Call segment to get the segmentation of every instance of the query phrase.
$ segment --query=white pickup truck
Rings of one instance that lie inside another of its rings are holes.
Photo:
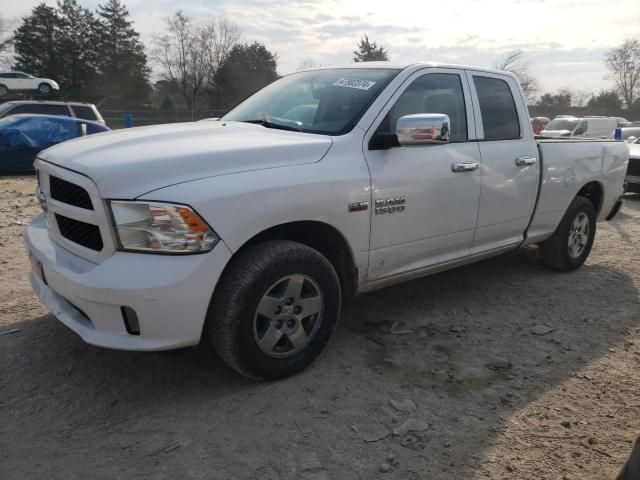
[[[539,244],[542,261],[559,272],[579,268],[590,253],[598,220],[611,219],[620,207],[629,152],[623,141],[535,140],[524,98],[515,77],[505,72],[443,64],[394,65],[386,62],[301,72],[283,77],[250,97],[219,120],[127,129],[74,140],[44,151],[37,160],[38,196],[44,211],[29,225],[25,239],[32,262],[31,284],[42,301],[57,318],[91,344],[126,350],[165,350],[211,341],[220,356],[239,373],[260,380],[292,375],[312,362],[326,345],[338,321],[343,303],[353,295],[493,256],[532,244]]]

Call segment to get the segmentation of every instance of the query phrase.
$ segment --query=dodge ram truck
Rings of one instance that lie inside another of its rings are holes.
[[[429,62],[407,65],[373,62],[339,68],[309,70],[285,76],[257,92],[217,120],[126,129],[70,141],[43,151],[37,160],[38,198],[43,210],[27,228],[26,243],[32,264],[31,283],[40,300],[59,320],[91,344],[108,348],[146,351],[174,349],[209,341],[228,365],[249,378],[268,380],[301,371],[320,354],[334,331],[344,303],[354,295],[532,245],[538,244],[542,262],[563,273],[580,267],[590,253],[598,221],[610,219],[619,211],[629,153],[625,142],[534,138],[526,103],[516,78],[507,72]]]

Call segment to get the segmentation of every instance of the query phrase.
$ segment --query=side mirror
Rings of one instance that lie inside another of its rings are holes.
[[[627,138],[626,142],[631,144],[635,142],[636,141],[638,137],[634,136],[631,136]]]
[[[401,117],[397,122],[396,129],[396,133],[398,141],[401,146],[436,144],[441,144],[448,143],[450,139],[450,120],[448,115],[437,113],[435,114],[414,114]]]

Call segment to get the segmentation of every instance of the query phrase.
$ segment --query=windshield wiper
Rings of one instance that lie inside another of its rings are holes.
[[[271,128],[284,130],[301,132],[302,129],[287,125],[272,122],[265,119],[257,119],[253,120],[243,120],[242,122],[246,123],[257,124],[263,126],[267,128]]]

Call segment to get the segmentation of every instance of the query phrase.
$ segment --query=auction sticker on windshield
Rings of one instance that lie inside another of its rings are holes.
[[[340,78],[331,85],[335,86],[344,87],[365,90],[369,90],[373,86],[374,86],[376,82],[366,80],[350,78]]]

